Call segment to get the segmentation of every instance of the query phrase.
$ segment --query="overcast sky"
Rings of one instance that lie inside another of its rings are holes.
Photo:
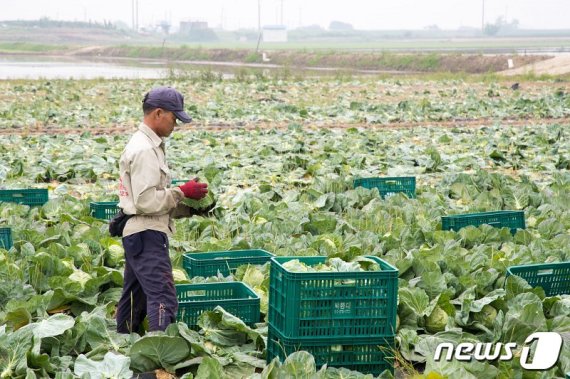
[[[455,29],[462,26],[481,27],[482,0],[282,0],[261,0],[261,12],[262,24],[277,24],[280,20],[280,9],[283,2],[283,21],[289,27],[316,24],[326,27],[334,20],[348,22],[358,29],[419,29],[435,24],[444,29]],[[182,20],[206,20],[211,27],[223,25],[226,30],[248,27],[257,28],[257,0],[139,0],[139,26],[154,24],[165,19],[176,25]],[[35,19],[42,17],[59,20],[96,21],[112,21],[121,20],[131,26],[132,20],[132,0],[0,0],[0,20]],[[485,0],[485,22],[493,22],[501,15],[509,20],[518,19],[522,28],[545,29],[570,28],[570,0]]]

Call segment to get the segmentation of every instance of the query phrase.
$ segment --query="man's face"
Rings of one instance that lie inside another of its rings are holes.
[[[169,137],[172,132],[177,124],[177,119],[173,112],[164,110],[159,108],[157,111],[158,120],[157,124],[158,133],[160,137]]]

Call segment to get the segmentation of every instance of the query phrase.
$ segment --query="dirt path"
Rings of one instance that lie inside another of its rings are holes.
[[[556,124],[570,124],[570,117],[564,118],[540,119],[505,119],[503,120],[485,119],[458,120],[435,122],[431,121],[415,122],[398,122],[383,124],[355,123],[345,124],[322,124],[313,122],[309,122],[301,126],[311,129],[326,128],[339,128],[343,129],[352,128],[385,129],[407,129],[420,127],[425,128],[476,128],[494,125],[498,123],[505,126],[549,125]],[[110,128],[87,128],[83,129],[75,128],[38,128],[4,129],[0,129],[0,136],[4,136],[17,135],[21,136],[36,135],[49,135],[78,134],[89,133],[93,135],[114,135],[129,134],[137,129],[134,127],[129,127],[117,126]],[[266,129],[284,129],[289,127],[290,122],[260,122],[258,123],[250,123],[243,125],[221,124],[205,124],[195,123],[190,126],[182,126],[178,127],[178,131],[214,131]]]
[[[504,76],[522,75],[532,73],[538,75],[542,75],[546,74],[551,75],[561,75],[570,73],[570,54],[561,54],[550,59],[526,65],[521,67],[499,72]]]

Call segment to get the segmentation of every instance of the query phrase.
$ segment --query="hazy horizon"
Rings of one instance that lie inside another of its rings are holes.
[[[290,28],[317,24],[325,28],[334,20],[352,24],[356,29],[365,30],[421,29],[435,24],[441,29],[456,29],[462,27],[481,28],[483,0],[435,0],[431,1],[403,0],[390,2],[377,0],[354,0],[350,2],[315,0],[261,0],[261,25],[283,23]],[[207,21],[210,27],[222,27],[229,30],[244,28],[258,28],[258,0],[211,0],[206,4],[198,4],[182,0],[163,0],[158,2],[151,0],[139,0],[139,26],[155,25],[164,20],[177,27],[180,21],[193,20]],[[54,20],[112,22],[120,21],[132,26],[132,0],[56,0],[46,1],[22,0],[4,8],[0,17],[1,21],[14,20],[35,20],[45,17]],[[558,0],[485,0],[485,23],[493,23],[500,16],[509,22],[515,19],[519,21],[519,27],[526,29],[570,29],[570,23],[567,16],[570,12],[570,1]],[[281,5],[284,11],[281,17]]]

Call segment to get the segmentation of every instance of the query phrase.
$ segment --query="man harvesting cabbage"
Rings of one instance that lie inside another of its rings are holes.
[[[115,234],[121,235],[126,259],[123,290],[116,314],[118,332],[123,333],[137,332],[144,318],[148,317],[149,331],[163,330],[175,320],[178,306],[168,249],[169,245],[168,238],[174,231],[173,218],[192,215],[191,209],[181,203],[185,198],[200,200],[208,194],[207,184],[192,180],[178,187],[169,188],[171,178],[165,155],[165,146],[163,138],[169,137],[179,120],[184,123],[188,123],[192,120],[184,111],[184,98],[179,92],[169,87],[157,87],[147,93],[143,100],[143,108],[144,118],[137,131],[128,142],[120,158],[119,206],[124,213],[124,229]]]

